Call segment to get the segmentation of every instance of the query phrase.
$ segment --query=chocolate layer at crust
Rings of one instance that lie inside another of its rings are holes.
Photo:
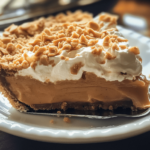
[[[145,79],[138,77],[135,81],[125,80],[122,82],[114,81],[110,82],[98,77],[94,74],[85,72],[80,80],[72,81],[60,81],[54,84],[50,82],[48,83],[43,83],[37,80],[30,78],[31,77],[14,76],[12,72],[11,73],[7,71],[1,70],[1,90],[9,100],[12,105],[17,109],[21,111],[26,111],[30,108],[37,110],[42,109],[40,110],[63,109],[71,108],[78,109],[82,109],[91,110],[100,108],[107,109],[111,109],[119,107],[128,107],[133,106],[139,109],[144,109],[150,106],[148,96],[148,88],[149,82]]]
[[[82,102],[64,102],[60,103],[46,104],[36,104],[32,105],[32,108],[35,110],[51,110],[60,109],[65,111],[66,110],[72,108],[70,109],[81,110],[95,110],[102,109],[107,110],[107,109],[111,110],[116,109],[119,107],[122,107],[123,109],[127,108],[131,108],[132,110],[136,110],[136,109],[133,105],[132,101],[130,100],[124,100],[120,101],[106,102],[100,102],[92,103],[86,102],[88,103]]]

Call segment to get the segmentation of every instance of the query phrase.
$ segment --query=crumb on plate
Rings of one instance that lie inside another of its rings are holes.
[[[61,111],[57,111],[57,114],[61,114]]]
[[[67,123],[70,123],[70,119],[68,117],[64,117],[63,121]]]
[[[51,124],[54,124],[54,120],[52,118],[50,121]]]

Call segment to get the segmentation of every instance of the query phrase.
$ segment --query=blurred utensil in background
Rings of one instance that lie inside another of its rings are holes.
[[[150,10],[150,0],[119,0],[118,2],[113,9],[112,12],[119,15],[119,18],[118,23],[126,28],[129,28],[139,33],[150,37],[150,16],[149,18]]]
[[[2,15],[5,10],[9,7],[14,0],[3,0],[2,2],[1,0],[0,7],[0,15]]]
[[[123,21],[124,25],[128,27],[137,31],[143,30],[147,28],[147,23],[146,19],[145,19],[142,17],[137,16],[129,14],[127,14],[127,13],[123,15]]]
[[[7,26],[13,23],[18,24],[19,24],[23,21],[32,19],[36,18],[40,16],[44,16],[62,11],[69,10],[73,8],[85,10],[90,12],[90,9],[93,9],[95,13],[98,13],[102,11],[107,11],[111,8],[116,4],[117,0],[112,1],[110,0],[109,3],[109,4],[104,0],[6,0],[1,0],[0,7],[1,12],[0,21],[0,29],[2,29]],[[91,6],[86,9],[83,9],[83,6],[89,6],[89,5]],[[5,2],[5,5],[1,5],[3,1]]]

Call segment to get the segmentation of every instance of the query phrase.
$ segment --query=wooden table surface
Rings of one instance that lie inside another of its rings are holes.
[[[52,143],[48,143],[36,141],[34,141],[18,137],[0,131],[0,150],[43,150],[47,149],[51,150],[64,149],[69,149],[73,150],[82,149],[89,150],[93,149],[94,150],[98,149],[105,150],[109,149],[110,150],[131,150],[129,149],[135,150],[150,149],[149,140],[150,142],[150,132],[147,132],[143,134],[130,138],[118,141],[102,143],[86,144],[64,144]],[[116,5],[111,11],[112,12],[119,15],[120,17],[119,24],[124,25],[121,19],[123,15],[127,13],[130,14],[138,16],[143,17],[146,19],[148,25],[146,29],[137,32],[150,37],[150,16],[149,18],[150,10],[150,3],[147,1],[128,1],[120,0]]]

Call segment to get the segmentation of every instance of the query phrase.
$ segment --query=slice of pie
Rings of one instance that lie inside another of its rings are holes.
[[[19,26],[13,25],[4,30],[3,37],[0,38],[0,75],[1,91],[8,99],[14,108],[20,111],[37,110],[44,110],[61,109],[65,110],[71,108],[81,110],[88,110],[107,109],[112,110],[119,107],[136,109],[145,109],[150,107],[150,104],[148,96],[148,90],[149,82],[142,73],[142,60],[139,55],[140,51],[137,47],[130,47],[127,40],[121,35],[116,27],[116,23],[117,17],[106,13],[102,13],[97,17],[93,19],[91,14],[81,12],[80,10],[74,13],[68,12],[67,15],[63,14],[60,14],[55,17],[41,18],[33,22],[26,23]]]

